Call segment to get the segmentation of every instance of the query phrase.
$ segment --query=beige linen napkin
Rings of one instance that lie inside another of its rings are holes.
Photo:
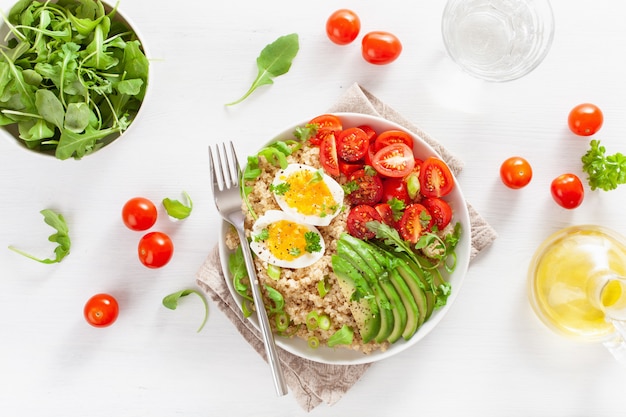
[[[322,403],[330,405],[335,403],[360,379],[371,364],[347,365],[337,365],[321,364],[298,357],[279,348],[279,355],[287,383],[296,400],[304,410],[309,411]],[[238,304],[231,296],[222,273],[217,246],[210,253],[196,275],[198,284],[235,325],[237,329],[259,354],[266,360],[265,351],[261,336],[248,319],[244,319]],[[328,112],[353,112],[379,116],[401,125],[421,138],[435,149],[447,163],[455,175],[461,171],[463,163],[432,138],[412,123],[364,89],[355,83],[340,97],[338,101]],[[472,228],[472,238],[471,259],[493,241],[497,235],[490,225],[468,204]],[[268,369],[268,382],[270,377]]]

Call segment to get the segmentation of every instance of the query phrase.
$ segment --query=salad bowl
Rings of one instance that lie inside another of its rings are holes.
[[[460,224],[461,234],[455,249],[456,263],[452,272],[442,271],[443,278],[450,284],[451,291],[444,306],[435,309],[430,316],[408,340],[401,338],[384,349],[366,353],[342,347],[330,347],[323,345],[312,349],[304,338],[275,336],[276,344],[282,349],[302,358],[321,363],[344,365],[376,362],[395,355],[408,349],[416,344],[434,330],[452,306],[463,284],[469,263],[471,247],[471,225],[467,205],[458,181],[453,176],[455,185],[445,199],[453,210],[452,223]],[[379,132],[390,130],[402,130],[413,136],[413,152],[415,157],[423,160],[431,156],[442,158],[433,148],[420,137],[400,125],[382,118],[358,113],[332,113],[341,119],[343,129],[367,125]],[[239,306],[242,302],[242,298],[235,290],[229,269],[229,256],[233,253],[225,243],[231,226],[223,221],[220,229],[218,246],[222,270],[230,293]],[[312,119],[307,119],[289,126],[268,141],[267,145],[277,141],[284,141],[294,139],[294,133],[298,127],[303,127]],[[259,328],[255,314],[248,318],[258,330]]]

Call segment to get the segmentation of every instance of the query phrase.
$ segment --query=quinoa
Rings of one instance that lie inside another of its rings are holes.
[[[387,350],[388,342],[380,344],[373,342],[363,343],[359,333],[357,324],[352,316],[349,305],[341,290],[331,264],[331,256],[336,253],[336,243],[342,233],[346,232],[346,222],[348,210],[342,210],[331,222],[328,226],[317,226],[326,244],[325,252],[321,259],[309,267],[296,269],[282,268],[280,277],[277,281],[269,277],[267,273],[268,263],[254,256],[257,276],[262,288],[267,284],[282,294],[285,302],[284,310],[290,318],[290,326],[284,333],[293,337],[299,337],[305,340],[317,336],[321,345],[325,345],[331,335],[346,325],[354,330],[353,342],[349,345],[345,344],[335,345],[338,347],[352,349],[367,354],[377,350]],[[252,188],[248,196],[248,203],[259,217],[268,210],[280,210],[269,187],[279,169],[260,156],[259,165],[262,173],[252,184],[248,183]],[[318,147],[303,144],[302,148],[287,157],[289,163],[298,163],[320,168]],[[320,315],[325,314],[330,318],[330,328],[326,330],[317,329],[309,330],[306,325],[307,316],[312,312],[316,312]],[[241,209],[246,213],[245,224],[246,234],[249,239],[254,219],[244,202]],[[233,229],[226,237],[226,246],[233,251],[240,244],[236,233]],[[325,281],[328,291],[322,298],[318,291],[319,281]],[[271,303],[265,290],[264,297],[267,306]],[[270,320],[272,326],[276,332],[274,320]]]

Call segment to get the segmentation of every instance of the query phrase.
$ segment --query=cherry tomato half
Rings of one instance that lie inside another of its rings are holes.
[[[454,179],[450,170],[444,161],[436,157],[428,157],[421,165],[419,177],[420,183],[420,191],[424,197],[442,197],[448,194],[454,187]]]
[[[402,45],[399,39],[394,35],[388,32],[378,31],[366,33],[362,40],[362,55],[365,60],[371,64],[382,65],[388,64],[396,60],[399,56],[402,50]]]
[[[378,211],[374,207],[367,205],[357,205],[352,207],[348,214],[346,226],[349,234],[360,239],[369,239],[374,238],[376,234],[367,228],[367,223],[371,221],[377,221],[382,222],[382,218]]]
[[[422,200],[422,204],[426,207],[428,211],[431,215],[434,221],[437,226],[438,230],[443,230],[449,224],[452,219],[452,210],[449,204],[444,200],[439,198],[433,197],[429,197]]]
[[[390,178],[383,178],[382,183],[383,187],[382,202],[387,203],[394,198],[403,202],[405,206],[411,203],[411,199],[408,192],[407,185],[405,178],[400,177],[396,178]]]
[[[338,134],[342,129],[342,124],[341,120],[337,116],[330,114],[322,114],[310,120],[307,124],[313,124],[317,126],[317,134],[309,139],[312,145],[316,146],[320,145],[324,138],[330,134]]]
[[[323,168],[326,172],[328,174],[336,177],[340,175],[340,171],[338,161],[336,142],[335,135],[333,134],[329,134],[324,137],[320,145],[320,163]]]
[[[603,121],[603,114],[599,107],[590,103],[583,103],[574,107],[570,112],[568,116],[568,124],[571,131],[577,135],[582,136],[590,136],[594,134],[602,127]]]
[[[405,209],[403,214],[399,221],[397,226],[400,236],[405,240],[413,244],[417,243],[421,235],[430,229],[434,223],[434,220],[427,208],[421,204],[417,203],[413,203],[408,205]]]
[[[507,159],[503,162],[500,168],[500,176],[503,183],[508,187],[514,189],[524,188],[532,179],[532,169],[530,164],[524,158],[515,156]]]
[[[551,184],[551,193],[555,201],[561,206],[567,209],[574,209],[582,204],[584,197],[584,190],[583,185],[579,177],[574,174],[568,173],[559,176],[554,179]]]
[[[95,327],[106,327],[114,323],[118,317],[119,309],[118,302],[112,295],[101,293],[93,296],[87,301],[84,307],[84,316],[89,324]]]
[[[349,193],[346,198],[351,205],[357,205],[361,204],[374,205],[379,202],[380,202],[383,195],[383,185],[379,176],[374,173],[373,175],[369,173],[364,169],[360,169],[351,174],[348,178],[348,183],[356,183],[356,189]]]
[[[363,158],[366,154],[369,148],[369,137],[367,133],[358,127],[344,129],[336,138],[337,144],[337,151],[339,158],[347,162],[354,162]]]
[[[361,25],[360,20],[356,13],[348,9],[340,9],[331,14],[326,23],[326,31],[327,35],[332,42],[339,45],[345,45],[354,41],[357,37],[360,31]]]
[[[403,143],[394,143],[383,148],[374,154],[372,161],[372,165],[375,170],[382,175],[388,177],[403,177],[407,175],[413,170],[415,163],[415,159],[413,154],[413,150]]]
[[[403,143],[413,150],[413,139],[411,135],[406,132],[399,130],[388,130],[379,134],[376,139],[374,143],[374,151],[376,152],[384,147],[394,143]]]
[[[160,232],[150,232],[141,238],[138,245],[138,255],[141,262],[148,268],[158,268],[162,267],[168,263],[172,257],[174,248],[172,241],[167,234]]]
[[[136,197],[127,201],[123,207],[122,212],[122,218],[125,225],[130,229],[136,231],[143,231],[148,229],[154,225],[157,219],[157,210],[155,205],[148,199],[141,197]]]

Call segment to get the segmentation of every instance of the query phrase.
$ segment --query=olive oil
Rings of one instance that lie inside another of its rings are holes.
[[[616,332],[611,320],[617,317],[620,321],[626,310],[626,287],[621,277],[626,277],[626,244],[621,236],[599,226],[574,226],[562,230],[549,237],[536,252],[529,270],[529,293],[532,306],[539,317],[546,325],[559,333],[581,340],[595,342],[605,340]]]

